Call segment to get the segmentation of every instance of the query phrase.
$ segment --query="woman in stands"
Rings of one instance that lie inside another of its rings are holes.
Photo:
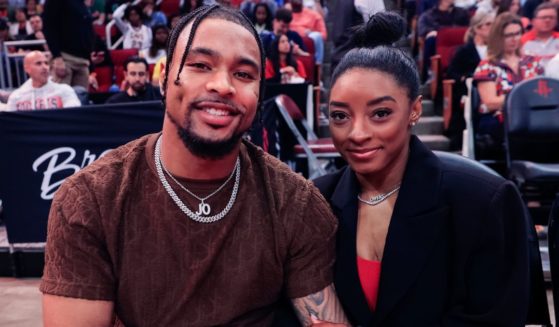
[[[506,12],[497,16],[489,35],[488,43],[487,58],[480,62],[474,73],[474,81],[478,89],[481,102],[479,109],[480,116],[476,131],[478,138],[483,135],[488,140],[485,146],[492,149],[497,155],[501,152],[504,133],[502,111],[506,96],[512,89],[514,85],[523,80],[542,75],[544,71],[537,58],[530,56],[522,56],[521,51],[521,39],[523,28],[520,18],[513,14]]]
[[[528,304],[528,273],[526,223],[522,201],[514,185],[473,161],[454,155],[435,155],[410,131],[419,119],[422,111],[418,72],[414,62],[406,53],[389,45],[398,40],[405,30],[403,19],[393,12],[379,12],[356,34],[358,47],[347,53],[333,72],[329,104],[330,129],[334,144],[349,165],[338,172],[319,178],[316,183],[339,219],[337,253],[334,276],[335,288],[352,325],[373,326],[523,326]]]
[[[521,5],[520,0],[501,0],[499,3],[497,11],[497,15],[500,15],[501,13],[508,12],[519,16],[521,20],[522,24],[525,29],[529,26],[530,22],[530,19],[526,17],[523,17],[522,13],[522,9]]]
[[[164,25],[157,25],[152,28],[153,41],[149,49],[140,50],[139,55],[144,58],[145,58],[149,65],[156,64],[161,58],[166,56],[166,48],[167,40],[169,36],[169,29]]]
[[[487,54],[487,43],[492,24],[495,18],[494,12],[479,11],[471,18],[469,27],[465,36],[465,44],[458,48],[451,61],[447,70],[447,76],[455,81],[453,85],[452,101],[452,107],[453,111],[447,132],[447,136],[451,139],[451,149],[456,150],[460,149],[462,145],[462,133],[465,127],[461,102],[462,97],[467,94],[466,79],[473,76],[475,70],[481,60],[486,58]]]
[[[261,33],[266,30],[267,31],[272,32],[272,23],[273,17],[269,8],[266,3],[257,3],[254,7],[251,17],[251,19],[258,33]]]
[[[203,5],[203,0],[184,0],[184,2],[180,11],[182,15],[187,14],[200,7]]]
[[[278,83],[299,83],[304,82],[307,77],[303,64],[294,57],[292,45],[285,34],[280,34],[271,43],[267,53],[265,77],[267,82]]]

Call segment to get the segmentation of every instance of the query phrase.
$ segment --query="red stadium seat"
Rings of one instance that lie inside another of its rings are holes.
[[[96,78],[98,83],[98,89],[96,90],[90,90],[90,92],[96,93],[107,92],[111,85],[112,85],[113,75],[113,67],[109,66],[103,66],[101,67],[97,67],[92,71],[96,74]]]
[[[93,28],[96,35],[98,35],[101,40],[105,41],[106,39],[106,25],[102,24],[104,25],[93,24]],[[111,38],[114,38],[117,34],[118,33],[117,29],[115,25],[114,24],[111,28],[110,34]]]
[[[176,15],[179,14],[180,8],[180,0],[162,0],[160,4],[160,9],[167,17],[171,17]]]
[[[126,60],[127,59],[132,56],[138,56],[138,49],[122,49],[120,50],[111,50],[110,52],[111,58],[113,62],[114,67],[114,71],[116,82],[115,80],[116,85],[120,86],[122,81],[124,77],[123,75],[124,69],[123,65]]]
[[[457,48],[464,44],[464,36],[467,30],[467,27],[445,27],[447,28],[442,28],[437,32],[436,41],[436,55],[431,57],[431,67],[433,74],[433,79],[430,86],[432,99],[436,96],[440,82],[444,77],[443,72],[445,72]]]

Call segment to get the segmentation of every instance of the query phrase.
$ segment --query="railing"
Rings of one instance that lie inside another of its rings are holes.
[[[39,45],[46,45],[46,40],[25,40],[21,41],[8,41],[3,43],[3,52],[2,59],[0,63],[0,89],[12,89],[20,86],[25,81],[26,75],[23,69],[23,58],[26,54],[26,52],[16,52],[10,53],[9,48],[15,47]],[[14,64],[14,69],[16,76],[15,86],[12,74],[12,61]]]

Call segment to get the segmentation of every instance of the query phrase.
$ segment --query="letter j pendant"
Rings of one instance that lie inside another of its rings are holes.
[[[196,211],[196,215],[202,215],[206,216],[210,215],[211,211],[211,209],[210,205],[202,200],[199,204],[199,208],[197,212]]]

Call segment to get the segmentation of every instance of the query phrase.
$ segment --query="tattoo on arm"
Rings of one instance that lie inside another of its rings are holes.
[[[301,298],[292,299],[292,303],[299,320],[303,326],[312,326],[312,316],[319,320],[332,323],[341,323],[349,325],[349,321],[347,319],[335,292],[334,286],[331,284],[322,290]]]

